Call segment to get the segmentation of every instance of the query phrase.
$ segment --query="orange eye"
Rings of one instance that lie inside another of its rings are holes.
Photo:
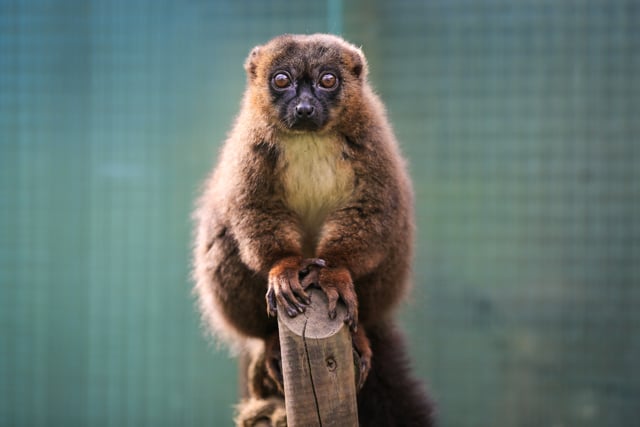
[[[321,77],[319,82],[320,86],[326,89],[330,89],[335,87],[336,86],[338,81],[336,76],[330,73],[326,73],[321,76]]]
[[[273,78],[273,83],[275,87],[279,89],[283,89],[291,85],[291,81],[289,76],[287,74],[283,73],[277,73]]]

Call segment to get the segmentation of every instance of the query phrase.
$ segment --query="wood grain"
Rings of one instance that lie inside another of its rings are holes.
[[[304,314],[291,318],[283,314],[278,316],[280,342],[281,346],[287,420],[288,427],[335,426],[358,427],[355,376],[351,338],[348,328],[342,321],[346,313],[345,307],[339,303],[336,319],[331,320],[328,315],[327,300],[323,292],[312,288],[309,292],[311,303]]]

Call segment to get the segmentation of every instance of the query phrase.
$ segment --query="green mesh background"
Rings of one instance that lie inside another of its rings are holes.
[[[384,99],[412,169],[416,189],[419,236],[415,267],[415,290],[402,315],[418,375],[427,381],[440,408],[442,426],[625,426],[640,420],[640,5],[634,1],[483,0],[314,2],[254,1],[2,1],[0,5],[0,426],[229,426],[237,393],[236,364],[202,336],[189,285],[190,210],[199,184],[208,171],[238,107],[244,84],[242,64],[251,47],[283,32],[337,32],[363,47],[369,58],[372,81]]]

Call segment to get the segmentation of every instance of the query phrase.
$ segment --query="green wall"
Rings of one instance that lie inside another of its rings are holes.
[[[372,81],[385,102],[410,164],[416,191],[419,238],[415,264],[415,290],[402,315],[417,373],[428,382],[439,407],[443,426],[621,426],[640,418],[640,4],[631,0],[496,0],[272,2],[256,1],[25,1],[5,0],[0,3],[0,426],[229,426],[237,393],[236,363],[203,336],[189,284],[190,210],[199,185],[211,166],[237,109],[244,84],[242,64],[251,47],[283,32],[340,32],[368,54]]]

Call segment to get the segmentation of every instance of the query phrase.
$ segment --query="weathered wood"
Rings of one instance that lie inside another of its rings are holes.
[[[348,327],[342,322],[347,309],[339,303],[337,317],[332,321],[328,316],[327,299],[324,293],[317,289],[309,289],[311,303],[304,314],[291,318],[284,314],[278,315],[279,333],[282,356],[282,368],[284,380],[287,423],[288,427],[337,426],[351,427],[358,426],[355,376],[351,338]],[[278,313],[286,313],[281,308]]]

